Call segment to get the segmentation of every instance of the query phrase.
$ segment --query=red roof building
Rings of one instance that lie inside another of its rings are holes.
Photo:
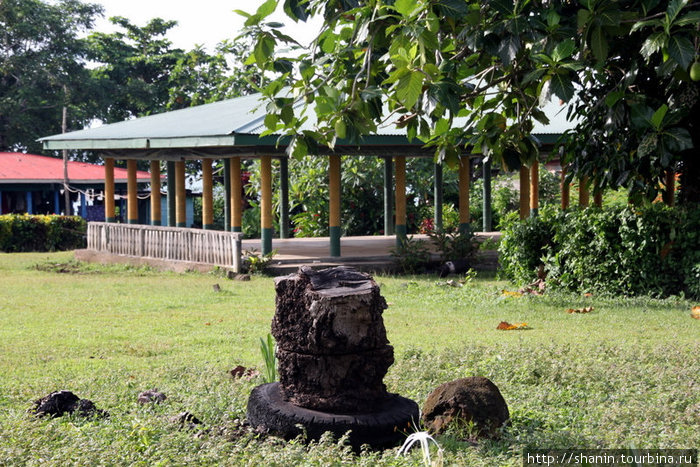
[[[75,206],[65,209],[63,195],[64,168],[63,159],[31,154],[0,152],[0,214],[16,213],[47,214],[74,213]],[[105,171],[104,166],[82,162],[68,161],[68,181],[72,204],[80,206],[78,214],[89,219],[89,211],[93,211],[99,218],[100,212],[104,218],[102,201],[105,179]],[[115,188],[125,193],[127,180],[127,170],[122,168],[114,168]],[[143,171],[137,171],[137,183],[150,183],[150,173]]]

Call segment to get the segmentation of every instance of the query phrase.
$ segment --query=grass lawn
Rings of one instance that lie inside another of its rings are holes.
[[[215,274],[178,274],[116,266],[79,265],[73,273],[38,270],[35,266],[72,261],[72,253],[0,254],[0,465],[341,465],[418,465],[420,453],[396,459],[396,449],[353,455],[348,448],[328,440],[310,445],[236,434],[235,420],[244,418],[249,391],[263,380],[232,380],[227,371],[238,365],[262,368],[258,337],[268,334],[274,310],[273,279],[254,276],[251,282],[233,282]],[[510,408],[512,424],[500,441],[465,442],[466,432],[455,430],[438,438],[447,465],[522,465],[522,448],[700,448],[700,321],[690,318],[691,302],[678,298],[664,300],[585,297],[550,293],[544,296],[508,297],[500,292],[509,284],[481,276],[462,288],[436,285],[436,277],[376,277],[389,306],[383,318],[397,359],[385,379],[388,389],[423,403],[428,393],[442,382],[471,375],[487,376],[499,387]],[[112,414],[109,418],[88,420],[72,417],[39,420],[27,413],[34,400],[60,388],[70,390]],[[181,430],[168,419],[187,410],[205,423],[206,432]],[[169,398],[158,406],[138,405],[137,394],[156,387]],[[531,330],[496,331],[499,321],[527,322]],[[590,314],[567,314],[566,308],[595,307]]]

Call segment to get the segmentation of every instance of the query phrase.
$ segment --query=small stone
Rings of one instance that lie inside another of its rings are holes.
[[[191,412],[185,411],[171,418],[170,420],[172,423],[179,424],[181,428],[194,429],[198,425],[204,424],[195,416]]]
[[[257,370],[239,365],[233,369],[228,372],[234,379],[243,378],[247,380],[250,380],[256,377],[260,374]]]
[[[218,284],[214,284],[213,287],[214,292],[220,292],[221,290],[221,288],[219,284],[217,283]]]
[[[459,419],[467,423],[474,423],[477,437],[496,438],[500,435],[500,430],[509,420],[509,411],[507,405],[498,388],[488,379],[484,377],[468,377],[445,383],[435,389],[428,397],[422,409],[422,421],[427,428],[435,434],[442,433],[454,420]]]
[[[143,392],[139,394],[138,398],[138,402],[142,404],[154,403],[158,403],[162,402],[167,399],[166,395],[160,392],[156,389],[152,389]]]
[[[227,273],[227,278],[230,280],[245,281],[249,281],[250,279],[250,275],[248,274],[236,273],[234,271],[230,270]]]

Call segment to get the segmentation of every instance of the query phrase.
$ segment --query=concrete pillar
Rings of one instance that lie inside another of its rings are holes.
[[[664,203],[670,206],[675,206],[675,171],[672,169],[667,169],[665,175],[665,189],[662,196]]]
[[[272,210],[272,185],[271,156],[261,156],[261,233],[262,255],[272,253],[272,239],[273,233]]]
[[[186,212],[186,195],[185,172],[185,161],[179,161],[175,163],[175,187],[176,211],[175,215],[176,223],[176,227],[187,227]]]
[[[539,161],[535,159],[532,163],[530,170],[530,216],[537,216],[539,208]]]
[[[230,195],[231,217],[231,231],[236,232],[242,232],[242,191],[241,168],[241,159],[237,157],[230,159]]]
[[[61,213],[60,208],[60,201],[59,190],[57,189],[55,190],[54,191],[54,211],[57,215]],[[2,213],[2,195],[0,191],[0,216]]]
[[[468,156],[464,156],[459,158],[459,229],[460,233],[466,233],[471,229],[470,222],[470,200],[469,196],[470,186],[470,160]]]
[[[483,203],[482,207],[483,215],[483,220],[482,227],[484,232],[488,232],[492,231],[491,193],[491,159],[483,160]]]
[[[341,248],[340,244],[341,232],[341,160],[339,155],[331,155],[329,158],[329,223],[330,245],[330,257],[337,257],[341,256]]]
[[[80,196],[80,216],[84,218],[84,219],[87,218],[87,206],[86,197],[85,193],[81,192],[79,196]]]
[[[176,227],[176,215],[177,207],[176,192],[177,190],[175,162],[169,161],[166,166],[167,174],[167,225],[170,227]]]
[[[397,246],[401,246],[406,239],[407,234],[406,215],[406,160],[405,156],[396,156],[394,160],[395,168],[395,175],[396,191],[395,195],[396,199],[395,214],[395,229]]]
[[[443,219],[442,215],[443,201],[443,169],[442,164],[435,163],[434,166],[434,216],[434,230],[443,231]]]
[[[384,234],[386,236],[394,235],[393,206],[393,165],[391,157],[384,157]]]
[[[528,167],[523,164],[520,168],[519,175],[519,184],[520,188],[519,199],[519,216],[521,220],[525,219],[529,216],[530,190],[530,172]]]
[[[283,156],[280,160],[280,204],[279,208],[280,238],[289,238],[289,178],[288,165],[289,161],[287,157]]]
[[[209,230],[213,229],[213,178],[212,159],[202,159],[202,179],[203,183],[202,202],[202,224],[203,229]]]
[[[104,200],[105,212],[105,221],[111,223],[116,222],[115,201],[114,167],[114,158],[105,158],[105,196]],[[70,206],[65,206],[65,211],[66,215],[70,215]]]
[[[224,230],[227,231],[232,230],[232,220],[231,215],[232,203],[231,180],[231,159],[223,159],[224,195]]]
[[[587,208],[589,205],[589,201],[590,195],[589,197],[588,180],[589,180],[587,176],[582,176],[579,181],[579,208]]]
[[[562,165],[560,186],[561,194],[561,206],[562,210],[568,209],[570,204],[570,185],[566,181],[566,177],[568,166],[566,165]]]
[[[151,211],[151,225],[156,226],[162,225],[161,198],[160,161],[156,160],[152,160],[150,163],[151,193],[150,203]]]
[[[138,196],[137,183],[137,161],[130,158],[127,162],[127,204],[127,224],[138,224],[138,201],[137,194]]]
[[[33,192],[29,191],[27,191],[25,197],[27,214],[34,214],[33,205]]]

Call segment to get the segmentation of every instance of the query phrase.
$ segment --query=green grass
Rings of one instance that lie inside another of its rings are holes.
[[[177,274],[120,266],[74,265],[73,273],[52,272],[52,265],[72,261],[71,253],[0,255],[0,465],[341,465],[417,465],[421,454],[395,459],[397,449],[354,455],[344,446],[329,440],[309,445],[239,434],[235,420],[244,418],[248,394],[262,379],[233,381],[227,372],[238,364],[264,370],[258,339],[268,334],[274,310],[274,288],[272,278],[254,276],[251,282],[233,282],[215,274]],[[457,430],[437,438],[445,450],[445,465],[520,465],[523,447],[692,448],[700,447],[699,322],[688,317],[692,303],[677,297],[665,300],[575,296],[551,293],[541,297],[505,297],[501,292],[509,284],[481,276],[462,288],[437,285],[436,277],[376,277],[389,306],[383,318],[397,359],[385,379],[388,389],[422,403],[429,392],[443,382],[470,375],[485,375],[499,387],[511,410],[512,424],[500,441],[484,441],[475,446],[463,441],[466,434]],[[112,414],[108,419],[86,420],[77,418],[37,419],[27,413],[34,400],[59,388],[70,390]],[[206,423],[206,432],[181,430],[168,419],[186,409]],[[156,387],[169,397],[162,405],[145,407],[135,401],[139,392]],[[496,331],[496,326],[501,321],[529,323],[530,331]],[[591,314],[569,315],[565,309],[594,306]]]

